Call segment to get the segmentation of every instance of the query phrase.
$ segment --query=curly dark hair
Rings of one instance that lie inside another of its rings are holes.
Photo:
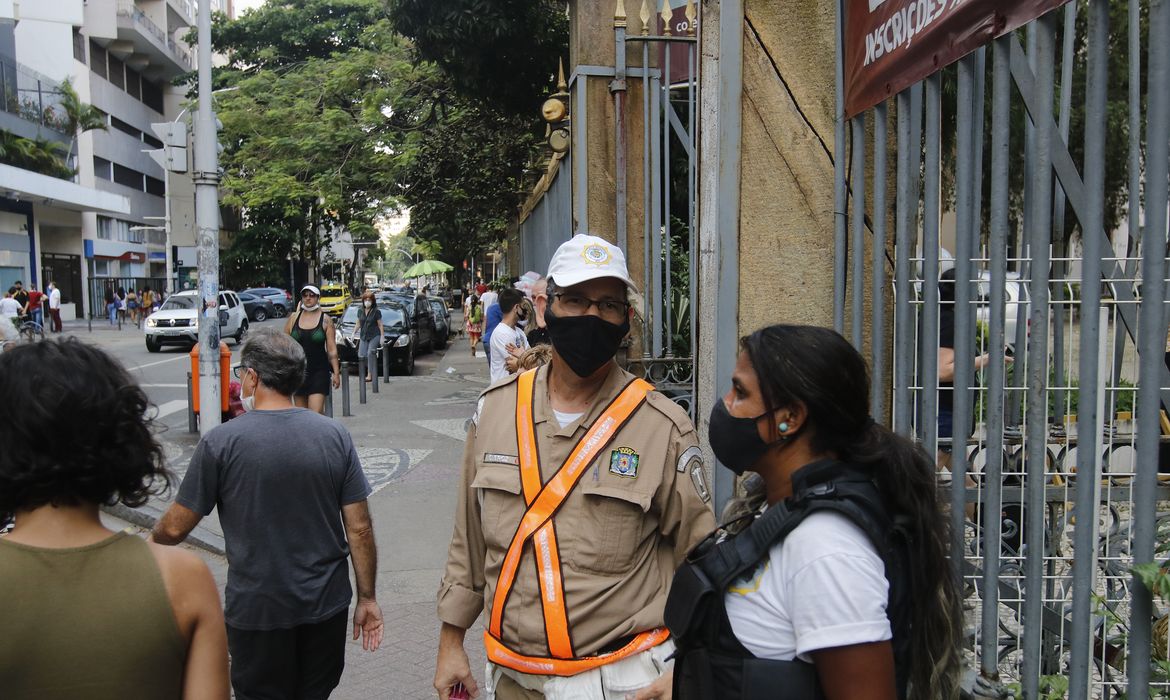
[[[801,403],[806,407],[812,449],[816,452],[836,452],[842,460],[870,470],[890,514],[907,516],[911,563],[909,574],[911,613],[909,700],[931,700],[957,698],[961,640],[961,597],[948,558],[950,527],[938,498],[934,461],[920,446],[876,423],[869,416],[869,374],[864,359],[841,335],[830,329],[811,326],[775,325],[760,329],[740,341],[757,375],[765,407],[769,412]]]
[[[121,365],[107,353],[72,338],[21,345],[0,355],[0,427],[0,513],[27,510],[45,505],[112,504],[120,502],[132,507],[143,505],[151,495],[165,491],[171,484],[162,448],[153,435],[147,396]]]

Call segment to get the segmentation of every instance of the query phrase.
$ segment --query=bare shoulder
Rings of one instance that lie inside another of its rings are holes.
[[[197,583],[190,579],[205,576],[210,577],[210,571],[206,564],[199,556],[188,550],[181,547],[163,545],[152,542],[148,542],[149,548],[160,568],[169,589],[172,581],[180,588],[191,583]]]
[[[652,408],[675,425],[680,434],[684,435],[694,431],[694,426],[688,413],[682,406],[658,391],[651,391],[647,396],[646,404]]]

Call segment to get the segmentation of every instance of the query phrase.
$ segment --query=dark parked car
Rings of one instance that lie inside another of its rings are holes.
[[[415,349],[407,323],[407,309],[400,303],[390,300],[379,300],[377,307],[381,313],[384,333],[381,349],[383,353],[389,353],[391,366],[397,371],[406,375],[413,374]],[[340,361],[352,363],[357,370],[359,340],[356,329],[358,314],[361,308],[361,303],[354,303],[347,307],[340,320],[338,327],[337,348]]]
[[[245,312],[249,319],[255,322],[262,322],[271,317],[278,317],[282,315],[276,311],[276,307],[272,301],[267,298],[241,291],[238,295],[245,308]]]
[[[451,323],[450,313],[445,300],[440,297],[428,297],[428,301],[431,308],[435,326],[435,340],[437,349],[442,349],[446,347],[453,333],[453,329]]]
[[[385,301],[392,301],[405,307],[412,337],[412,344],[417,354],[423,352],[424,347],[428,353],[437,347],[434,317],[429,308],[429,302],[422,304],[418,304],[419,297],[413,295],[390,292],[380,292],[375,297],[380,305]]]
[[[279,318],[287,315],[291,310],[295,308],[295,303],[290,292],[274,287],[262,287],[260,288],[251,288],[243,290],[242,292],[265,298],[272,302],[275,310],[275,317]]]

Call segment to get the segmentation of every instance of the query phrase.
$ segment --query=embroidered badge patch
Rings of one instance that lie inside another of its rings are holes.
[[[519,456],[496,453],[485,453],[483,457],[483,463],[487,464],[491,463],[500,464],[505,464],[517,466],[519,465]]]
[[[610,466],[610,472],[623,477],[636,478],[639,460],[639,456],[632,448],[624,447],[620,447],[611,451]]]
[[[593,265],[603,265],[609,262],[610,255],[609,251],[601,245],[594,244],[586,247],[581,253],[586,262]]]

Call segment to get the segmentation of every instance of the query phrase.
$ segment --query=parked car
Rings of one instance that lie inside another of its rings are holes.
[[[244,292],[237,294],[244,306],[247,317],[254,322],[262,322],[271,317],[278,317],[274,303],[267,298]]]
[[[276,312],[275,317],[280,318],[286,316],[289,312],[295,308],[295,302],[292,295],[289,291],[274,287],[262,287],[258,288],[251,288],[243,290],[243,292],[268,299],[272,302]]]
[[[412,374],[414,369],[414,347],[408,323],[407,308],[398,302],[386,300],[378,302],[377,307],[381,313],[384,333],[381,351],[389,354],[391,366],[401,373],[407,375]],[[339,360],[354,363],[356,368],[358,360],[357,352],[359,345],[359,339],[356,328],[357,320],[361,305],[356,303],[347,307],[339,322],[337,344]]]
[[[190,290],[175,293],[168,297],[158,311],[147,317],[145,324],[145,342],[148,352],[158,352],[163,345],[183,345],[192,346],[198,343],[198,315],[200,300],[198,291]],[[245,309],[238,295],[232,291],[220,291],[219,298],[221,337],[232,337],[238,345],[243,340],[248,330],[248,319],[245,314]]]
[[[433,296],[427,298],[432,312],[435,326],[435,344],[436,349],[445,349],[453,332],[449,310],[446,302],[442,297]]]
[[[319,288],[321,292],[319,302],[322,309],[326,313],[332,316],[341,316],[352,302],[352,298],[348,288],[342,285],[327,285]]]
[[[418,304],[419,297],[413,295],[393,292],[382,292],[374,296],[380,305],[384,300],[397,302],[406,308],[413,344],[416,354],[421,353],[424,347],[428,352],[436,348],[436,337],[434,317],[429,308],[429,301],[425,304]]]

